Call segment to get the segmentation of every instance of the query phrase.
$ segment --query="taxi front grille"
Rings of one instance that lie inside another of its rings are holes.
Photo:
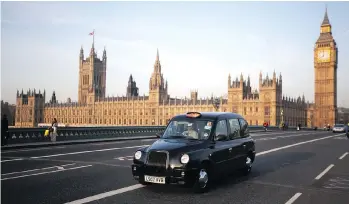
[[[147,165],[151,166],[160,167],[166,167],[167,159],[168,154],[165,152],[160,152],[152,151],[148,154]]]

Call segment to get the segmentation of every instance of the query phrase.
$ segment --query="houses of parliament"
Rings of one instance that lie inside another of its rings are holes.
[[[233,112],[243,115],[250,125],[262,125],[265,121],[272,125],[279,125],[284,122],[291,126],[299,125],[311,127],[322,127],[326,124],[335,124],[337,116],[337,69],[338,53],[336,43],[332,36],[331,27],[326,10],[320,30],[320,34],[314,48],[315,99],[315,103],[308,103],[304,96],[296,98],[283,97],[283,78],[281,74],[271,73],[265,76],[259,72],[259,85],[258,90],[254,91],[251,86],[250,78],[242,75],[233,77],[227,76],[227,97],[215,99],[211,97],[205,98],[198,98],[198,91],[190,91],[190,98],[180,99],[171,97],[168,92],[168,82],[164,80],[159,54],[157,53],[149,83],[149,94],[141,97],[138,92],[138,88],[131,74],[128,82],[126,96],[120,97],[106,97],[107,54],[105,48],[101,59],[97,56],[93,43],[88,56],[84,58],[84,49],[80,49],[78,96],[78,102],[58,103],[54,92],[50,101],[46,104],[46,92],[33,90],[17,92],[15,127],[34,127],[41,123],[51,123],[54,117],[62,124],[69,126],[83,126],[87,125],[104,126],[149,126],[166,125],[168,120],[175,115],[191,111],[205,112],[210,111]]]

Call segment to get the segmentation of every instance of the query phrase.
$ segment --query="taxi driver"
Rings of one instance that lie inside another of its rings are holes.
[[[187,131],[184,131],[183,134],[187,136],[191,137],[195,139],[198,139],[199,135],[198,133],[193,126],[195,126],[195,124],[191,123],[190,124],[189,122]]]

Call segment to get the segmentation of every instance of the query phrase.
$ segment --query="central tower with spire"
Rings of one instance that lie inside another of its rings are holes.
[[[156,60],[155,60],[153,73],[152,73],[149,84],[149,98],[151,102],[156,103],[162,102],[166,100],[167,100],[168,94],[168,87],[167,80],[165,83],[161,69],[161,65],[159,57],[159,50],[157,50]]]
[[[105,98],[106,88],[106,67],[107,59],[106,50],[104,47],[102,59],[98,58],[95,48],[94,41],[94,36],[93,38],[92,46],[89,55],[85,60],[84,55],[84,51],[82,46],[80,50],[79,65],[79,74],[78,97],[78,102],[81,104],[93,103],[97,100]],[[89,34],[94,35],[94,32]]]
[[[315,96],[315,126],[320,127],[329,124],[332,126],[336,123],[337,119],[337,73],[338,51],[336,43],[332,35],[332,27],[328,18],[327,7],[325,13],[320,29],[320,35],[318,39],[315,44],[314,51],[314,60]]]

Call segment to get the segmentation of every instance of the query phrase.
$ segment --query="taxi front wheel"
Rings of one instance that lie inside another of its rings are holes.
[[[194,184],[193,189],[195,193],[203,193],[208,191],[210,186],[211,181],[210,178],[209,168],[207,167],[202,167],[198,173],[196,177],[195,183]]]

